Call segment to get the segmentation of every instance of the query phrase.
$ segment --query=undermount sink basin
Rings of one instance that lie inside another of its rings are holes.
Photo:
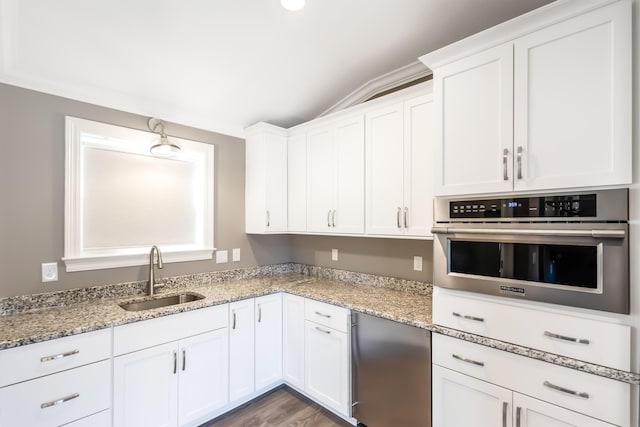
[[[181,294],[168,296],[158,297],[148,300],[136,301],[119,304],[121,308],[127,311],[140,311],[163,307],[181,304],[200,300],[204,298],[202,295],[190,293]]]

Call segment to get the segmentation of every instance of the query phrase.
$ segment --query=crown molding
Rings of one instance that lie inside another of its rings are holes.
[[[366,101],[376,94],[386,91],[421,78],[431,75],[432,71],[419,61],[416,61],[371,80],[370,80],[329,108],[321,113],[318,117],[322,117]]]

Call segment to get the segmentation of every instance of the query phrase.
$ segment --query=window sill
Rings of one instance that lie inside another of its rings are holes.
[[[146,265],[149,263],[149,253],[139,253],[135,254],[113,255],[90,256],[86,256],[74,258],[63,258],[62,260],[65,264],[67,272],[85,271],[92,270],[116,268],[133,266]],[[190,250],[167,252],[162,253],[163,262],[166,263],[204,260],[208,260],[212,259],[215,248],[207,248],[209,249]]]

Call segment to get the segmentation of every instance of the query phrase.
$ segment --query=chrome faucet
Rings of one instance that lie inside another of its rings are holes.
[[[158,268],[161,269],[163,268],[163,264],[162,255],[160,249],[154,244],[150,250],[149,263],[148,292],[149,297],[155,295],[155,288],[163,285],[155,283],[154,265],[155,261],[154,256],[154,251],[156,252],[158,261],[157,262]]]

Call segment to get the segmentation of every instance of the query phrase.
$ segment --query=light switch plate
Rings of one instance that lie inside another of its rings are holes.
[[[41,263],[41,270],[42,282],[50,282],[58,280],[58,270],[56,261],[51,263]]]
[[[332,261],[337,261],[338,259],[338,249],[332,249],[331,253],[331,257]]]
[[[219,250],[221,251],[216,251],[216,263],[227,263],[228,261],[228,251],[226,250]]]
[[[233,248],[232,255],[232,260],[233,262],[237,262],[240,261],[241,255],[240,248]]]
[[[422,267],[423,262],[423,258],[420,256],[414,256],[414,258],[413,267],[414,271],[422,271],[423,265]]]

